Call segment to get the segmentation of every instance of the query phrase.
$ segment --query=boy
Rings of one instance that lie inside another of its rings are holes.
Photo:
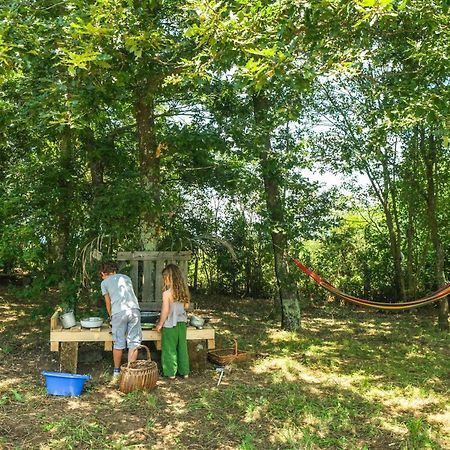
[[[107,311],[110,317],[112,330],[113,346],[113,356],[114,368],[112,382],[117,383],[120,378],[120,368],[123,350],[128,347],[128,362],[135,361],[138,355],[138,348],[142,340],[141,320],[139,304],[136,296],[134,292],[131,280],[127,275],[116,273],[118,269],[116,262],[104,262],[101,267],[100,274],[103,281],[101,283],[101,291],[104,296]]]

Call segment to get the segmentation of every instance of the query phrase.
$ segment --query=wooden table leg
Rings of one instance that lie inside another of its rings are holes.
[[[206,343],[204,340],[196,340],[194,341],[188,341],[188,348],[189,358],[190,372],[196,372],[201,373],[205,371],[207,366],[207,357],[208,351]]]
[[[59,342],[55,341],[51,341],[50,344],[50,351],[54,352],[58,352],[59,350]]]
[[[60,342],[60,371],[63,372],[77,374],[78,352],[78,342]]]

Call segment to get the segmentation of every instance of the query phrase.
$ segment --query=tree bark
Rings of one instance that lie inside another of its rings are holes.
[[[91,180],[92,194],[93,198],[92,203],[94,209],[95,209],[99,192],[104,183],[104,166],[100,153],[99,155],[98,143],[91,128],[84,129],[83,140],[86,150],[86,159],[88,163]]]
[[[427,144],[425,141],[425,136],[422,131],[421,142],[421,151],[425,168],[427,192],[427,214],[430,236],[435,253],[435,279],[438,286],[445,284],[444,265],[444,252],[439,230],[439,226],[437,214],[438,202],[438,198],[435,181],[436,177],[437,155],[437,144],[434,135],[430,132]],[[438,318],[439,328],[442,330],[449,330],[449,325],[448,317],[449,311],[448,297],[447,297],[439,301]]]
[[[193,289],[196,290],[198,289],[198,263],[199,259],[197,254],[195,254],[194,259],[194,266],[193,285]]]
[[[71,232],[71,209],[72,188],[69,175],[73,169],[72,152],[72,133],[68,126],[64,128],[60,142],[60,171],[58,175],[58,183],[59,193],[57,213],[58,217],[57,234],[55,246],[56,270],[60,272],[62,278],[67,278],[70,265],[68,257],[69,255],[68,249]]]
[[[135,114],[136,120],[140,162],[141,184],[143,189],[149,196],[149,203],[143,207],[140,235],[141,233],[141,242],[143,249],[149,251],[156,250],[157,244],[157,239],[160,233],[160,160],[158,152],[155,124],[155,114],[154,107],[155,94],[158,82],[154,80],[146,80],[144,85],[137,89],[135,105]]]
[[[269,216],[274,257],[274,264],[278,294],[278,301],[274,302],[274,312],[281,320],[282,328],[291,331],[297,331],[300,327],[300,308],[297,296],[297,291],[288,262],[286,255],[287,239],[284,229],[284,203],[281,195],[282,187],[281,175],[278,169],[278,162],[273,153],[270,140],[270,127],[267,116],[269,109],[268,98],[261,92],[253,96],[253,104],[259,151],[259,155],[266,198],[266,204]]]
[[[383,185],[381,186],[378,184],[376,179],[368,167],[367,166],[365,171],[374,190],[383,208],[384,213],[388,230],[390,249],[393,260],[394,268],[394,273],[395,295],[400,302],[404,299],[404,285],[401,256],[400,240],[395,227],[394,218],[391,206],[389,205],[390,185],[385,161],[383,161]]]
[[[418,266],[416,259],[414,240],[416,235],[415,218],[417,214],[416,206],[417,202],[417,196],[419,192],[416,180],[418,179],[417,168],[417,155],[418,131],[415,127],[411,141],[405,154],[405,160],[407,164],[404,177],[406,182],[405,197],[408,217],[406,229],[406,246],[407,250],[406,261],[406,291],[407,299],[415,299],[417,296],[417,269],[414,268]]]

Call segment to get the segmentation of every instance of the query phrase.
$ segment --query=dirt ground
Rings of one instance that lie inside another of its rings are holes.
[[[0,287],[0,448],[5,450],[54,449],[279,449],[321,449],[420,450],[424,448],[443,449],[448,442],[448,432],[442,433],[448,424],[450,415],[443,399],[448,398],[449,362],[448,338],[434,333],[431,324],[432,316],[367,314],[363,311],[347,309],[349,316],[333,317],[333,310],[315,310],[309,317],[307,312],[301,336],[279,331],[278,324],[268,320],[270,301],[258,299],[258,309],[252,299],[207,298],[199,300],[196,312],[211,317],[216,330],[217,348],[227,347],[235,336],[251,356],[252,361],[228,367],[218,387],[219,374],[211,363],[202,373],[193,373],[189,379],[171,381],[161,377],[153,391],[124,394],[110,385],[111,353],[104,352],[101,344],[80,344],[78,372],[92,375],[80,397],[61,397],[47,395],[43,371],[59,371],[58,353],[49,351],[49,322],[56,300],[51,294],[46,303],[20,298],[20,292]],[[152,357],[157,360],[158,354],[152,347]],[[407,331],[398,332],[405,323]],[[368,399],[369,388],[373,397]]]
[[[92,375],[92,380],[87,383],[80,397],[47,396],[43,371],[59,371],[59,353],[50,351],[49,340],[49,314],[39,315],[41,307],[32,300],[18,299],[4,287],[0,291],[2,326],[0,373],[0,449],[98,448],[236,448],[233,443],[227,443],[226,430],[213,441],[202,443],[201,434],[208,434],[210,420],[201,417],[204,411],[195,411],[196,418],[187,410],[186,404],[196,397],[200,391],[217,388],[219,374],[214,366],[209,364],[203,373],[192,373],[188,380],[177,379],[173,381],[160,377],[156,389],[148,393],[124,394],[110,385],[112,353],[103,351],[102,344],[84,343],[79,346],[78,373]],[[235,367],[225,372],[220,387],[226,387],[231,380],[235,383],[249,382],[246,367]],[[77,436],[65,438],[71,429],[75,429],[81,422],[86,429]],[[221,327],[212,310],[198,309],[198,313],[208,314],[217,327]],[[152,358],[158,361],[159,355],[152,343],[146,343],[152,351]],[[180,417],[179,421],[174,426],[174,417]],[[89,428],[89,423],[101,425]],[[117,439],[117,447],[110,442]],[[50,305],[56,301],[49,297]],[[144,351],[139,357],[145,357]]]

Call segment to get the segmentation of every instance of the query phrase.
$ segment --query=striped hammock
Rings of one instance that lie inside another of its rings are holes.
[[[391,310],[403,310],[420,307],[442,299],[450,294],[450,282],[444,285],[435,291],[425,296],[413,301],[406,301],[398,303],[379,302],[363,299],[346,294],[329,283],[296,259],[292,258],[297,267],[314,280],[319,285],[335,295],[347,301],[360,305],[378,309]]]

